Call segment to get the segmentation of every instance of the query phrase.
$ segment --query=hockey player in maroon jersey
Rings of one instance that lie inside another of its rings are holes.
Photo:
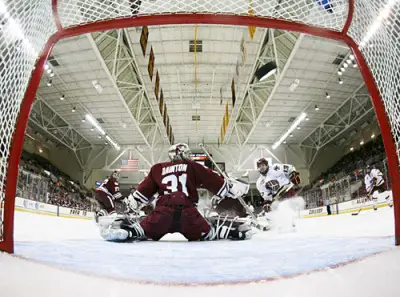
[[[96,213],[96,222],[99,216],[103,216],[112,215],[115,211],[115,201],[122,201],[124,198],[120,191],[120,185],[118,181],[119,173],[116,171],[114,171],[109,178],[104,181],[96,190],[95,197],[96,201],[100,204],[101,209]]]
[[[136,200],[145,204],[149,203],[151,197],[155,194],[159,195],[155,208],[141,223],[133,222],[126,218],[116,218],[111,227],[101,229],[101,236],[105,239],[111,241],[134,241],[147,239],[158,240],[168,233],[179,232],[190,241],[201,240],[229,239],[240,240],[251,238],[251,230],[250,225],[244,223],[238,226],[221,224],[218,220],[211,223],[201,216],[196,207],[198,200],[197,189],[201,187],[222,198],[227,197],[236,198],[248,192],[248,185],[237,181],[225,180],[214,172],[191,160],[189,156],[190,150],[186,144],[180,143],[171,147],[169,151],[170,162],[160,163],[153,165],[146,179],[142,181],[133,195]]]

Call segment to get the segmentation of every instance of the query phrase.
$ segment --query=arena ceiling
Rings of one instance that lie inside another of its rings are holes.
[[[74,150],[84,149],[93,145],[109,146],[110,142],[83,118],[90,113],[118,146],[137,145],[151,149],[161,144],[168,145],[170,141],[213,144],[221,143],[242,146],[255,144],[272,145],[285,133],[303,111],[308,116],[286,141],[290,143],[317,150],[333,140],[339,141],[366,122],[374,119],[373,107],[358,68],[353,66],[349,50],[344,44],[311,36],[278,30],[257,28],[252,39],[248,27],[207,25],[181,25],[177,26],[149,26],[144,53],[140,41],[144,28],[132,28],[89,34],[60,41],[54,48],[48,63],[50,69],[43,75],[31,116],[30,126],[41,131],[52,139]],[[262,66],[273,61],[276,65],[277,73],[260,82],[254,73]],[[154,56],[151,80],[149,72],[149,56]],[[337,70],[349,59],[347,66],[340,77]],[[235,101],[233,105],[231,89],[235,89]],[[228,108],[228,117],[223,120]],[[339,85],[339,77],[344,83]]]

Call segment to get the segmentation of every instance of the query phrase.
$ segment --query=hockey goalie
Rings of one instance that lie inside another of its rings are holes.
[[[140,183],[133,196],[140,204],[148,204],[153,196],[158,193],[158,197],[155,208],[149,215],[140,222],[133,221],[128,218],[117,218],[101,229],[101,235],[105,240],[119,242],[127,242],[151,239],[157,241],[168,233],[180,232],[188,241],[226,239],[239,240],[250,239],[252,235],[250,224],[243,223],[239,224],[228,224],[218,219],[211,222],[206,220],[199,212],[196,207],[198,200],[197,188],[204,188],[222,199],[226,197],[234,199],[248,192],[248,185],[232,180],[226,180],[210,170],[190,159],[190,151],[188,145],[183,143],[172,145],[168,153],[170,161],[153,165],[147,177]]]

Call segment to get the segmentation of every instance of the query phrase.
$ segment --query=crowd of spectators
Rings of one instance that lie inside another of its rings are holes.
[[[355,191],[350,194],[349,199],[365,196],[366,192],[363,182],[365,174],[365,169],[368,165],[380,169],[385,174],[386,170],[385,165],[385,159],[386,157],[383,142],[381,136],[378,136],[356,150],[352,151],[344,156],[330,168],[319,176],[309,185],[303,188],[303,194],[306,199],[307,206],[312,207],[318,207],[326,204],[325,200],[329,199],[331,197],[323,197],[320,187],[327,184],[332,185],[332,188],[336,188],[332,184],[341,180],[348,179],[350,183],[343,182],[342,186],[344,185],[348,186],[342,191]],[[335,190],[331,192],[333,196],[337,195]],[[357,184],[359,186],[350,186]]]
[[[365,176],[363,171],[367,165],[379,167],[381,169],[383,162],[386,157],[383,142],[381,136],[377,136],[376,138],[370,141],[358,149],[353,151],[349,153],[344,156],[330,168],[315,179],[312,185],[320,185],[332,181],[334,181],[349,175],[354,179],[359,178]]]
[[[92,196],[91,192],[82,187],[78,181],[74,181],[66,174],[60,170],[43,157],[23,151],[21,158],[17,191],[17,195],[21,197],[60,206],[83,210],[92,210],[93,200],[89,198]]]

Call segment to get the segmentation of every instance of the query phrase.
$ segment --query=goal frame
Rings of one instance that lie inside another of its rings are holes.
[[[387,157],[394,202],[395,228],[395,244],[400,245],[400,186],[400,177],[399,164],[395,142],[392,135],[390,122],[385,110],[385,106],[370,70],[356,42],[347,34],[353,19],[355,0],[349,0],[348,16],[341,32],[290,21],[274,19],[265,17],[234,15],[192,13],[184,14],[163,14],[147,16],[134,16],[102,21],[65,28],[61,24],[58,12],[58,0],[52,0],[52,14],[58,31],[49,38],[39,56],[29,82],[21,105],[12,140],[7,171],[7,181],[5,189],[3,229],[3,240],[0,244],[0,249],[9,253],[14,253],[14,243],[13,232],[16,190],[17,186],[19,165],[27,125],[30,113],[43,72],[45,64],[55,44],[62,39],[89,33],[130,27],[164,25],[189,24],[208,24],[250,26],[265,28],[271,28],[292,31],[344,42],[350,49],[355,57],[361,73],[371,97],[380,129]]]

